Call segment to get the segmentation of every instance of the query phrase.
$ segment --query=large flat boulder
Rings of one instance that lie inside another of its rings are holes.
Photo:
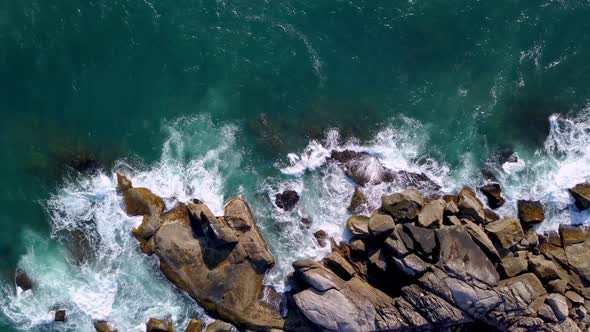
[[[568,190],[570,194],[574,199],[576,207],[580,210],[585,210],[590,208],[590,183],[581,183],[576,185]]]

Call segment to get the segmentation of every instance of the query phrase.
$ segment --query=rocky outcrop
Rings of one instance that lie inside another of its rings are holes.
[[[175,285],[186,292],[211,314],[240,327],[253,329],[272,328],[285,328],[285,321],[280,315],[277,309],[265,304],[261,301],[264,273],[274,265],[274,260],[256,226],[250,208],[244,200],[238,197],[226,204],[224,216],[215,216],[204,203],[196,200],[187,204],[180,203],[164,212],[164,205],[162,200],[146,188],[134,188],[128,180],[120,175],[119,186],[128,215],[143,215],[142,224],[133,232],[139,241],[144,252],[155,255],[159,258],[161,271]]]
[[[202,325],[203,325],[201,321],[197,319],[191,319],[188,324],[186,329],[185,332],[201,332],[202,330]]]
[[[329,259],[319,262],[308,260],[293,263],[297,287],[292,292],[296,308],[321,331],[366,331],[451,330],[478,324],[509,331],[579,331],[590,327],[588,311],[590,295],[589,273],[590,233],[577,227],[562,227],[559,233],[538,239],[529,229],[525,232],[518,218],[505,218],[482,225],[482,209],[472,190],[465,189],[455,198],[445,197],[446,204],[436,204],[444,207],[444,222],[425,223],[419,217],[427,206],[416,192],[402,192],[384,196],[383,205],[368,218],[353,217],[349,224],[356,233],[351,242],[352,249],[345,244],[334,247]],[[371,231],[371,217],[382,216],[385,211],[392,221],[372,223],[380,225],[386,224],[382,232]],[[458,209],[447,209],[448,203],[460,202]]]
[[[348,210],[354,214],[359,214],[364,211],[363,210],[367,208],[367,200],[364,194],[360,188],[359,187],[355,187],[355,189],[351,199],[351,201],[348,207]]]
[[[118,329],[114,327],[111,323],[104,321],[98,321],[94,322],[94,327],[96,331],[97,332],[118,332]]]
[[[280,208],[286,211],[289,211],[293,209],[299,200],[300,198],[297,192],[292,190],[286,190],[282,193],[277,193],[275,196],[275,204]]]
[[[151,318],[146,324],[146,332],[174,332],[174,328],[173,324],[171,320],[163,320]]]

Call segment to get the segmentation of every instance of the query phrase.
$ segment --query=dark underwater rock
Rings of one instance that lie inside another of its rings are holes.
[[[486,197],[488,201],[488,205],[493,209],[499,208],[505,203],[505,199],[501,196],[502,190],[501,186],[497,183],[491,183],[480,187],[479,189]]]

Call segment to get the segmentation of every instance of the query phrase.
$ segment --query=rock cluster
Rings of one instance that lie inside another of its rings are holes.
[[[352,237],[349,245],[341,243],[321,262],[304,260],[293,263],[298,287],[293,290],[293,297],[298,310],[321,331],[377,331],[440,330],[479,326],[499,330],[522,331],[577,331],[590,329],[590,232],[583,227],[562,226],[557,233],[539,237],[529,223],[542,221],[542,208],[535,202],[520,203],[520,218],[491,218],[485,206],[468,187],[457,195],[426,201],[419,191],[407,190],[382,197],[382,206],[369,216],[353,216],[346,222]]]
[[[215,216],[204,203],[197,200],[167,208],[163,200],[145,188],[134,188],[128,178],[118,175],[119,191],[129,215],[143,216],[142,224],[133,231],[144,253],[158,256],[163,274],[179,288],[185,291],[213,316],[222,319],[209,327],[206,331],[227,331],[232,325],[243,331],[376,331],[447,330],[477,328],[518,331],[577,331],[590,329],[590,231],[584,227],[561,226],[558,232],[538,236],[531,225],[544,219],[543,207],[535,201],[518,201],[518,218],[501,218],[478,199],[473,189],[465,188],[455,195],[425,198],[421,192],[411,189],[383,196],[381,206],[368,215],[353,215],[346,224],[351,236],[349,244],[337,244],[323,232],[316,232],[315,237],[323,246],[332,241],[332,253],[320,261],[300,260],[293,263],[292,289],[282,297],[289,314],[280,316],[278,307],[261,302],[263,275],[275,262],[257,228],[247,203],[242,198],[235,198],[226,205],[223,216]],[[343,151],[331,156],[346,166],[352,177],[357,170],[348,161],[368,157],[358,153]],[[496,185],[481,189],[492,208],[504,204],[500,189]]]

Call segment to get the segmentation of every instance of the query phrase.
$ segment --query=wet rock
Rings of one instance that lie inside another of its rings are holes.
[[[513,277],[527,271],[528,267],[528,263],[526,259],[522,257],[506,257],[501,259],[501,264],[505,273],[509,277]]]
[[[497,183],[491,183],[483,186],[478,189],[486,196],[488,202],[488,206],[493,209],[498,208],[505,204],[505,200],[502,196],[502,190],[501,186]]]
[[[277,193],[275,196],[275,203],[278,207],[284,209],[282,210],[288,211],[292,210],[298,202],[300,198],[297,192],[292,190],[286,190],[282,193]]]
[[[487,209],[484,209],[485,221],[485,223],[488,223],[496,221],[500,219],[500,216],[493,211],[489,209],[485,208]]]
[[[429,202],[425,204],[424,208],[419,212],[417,221],[420,226],[425,227],[438,226],[442,224],[444,211],[447,204],[443,199],[437,199]]]
[[[206,328],[205,332],[230,332],[235,331],[235,327],[232,324],[218,320],[215,321],[215,322],[210,325]]]
[[[363,240],[359,239],[354,239],[350,241],[350,247],[352,251],[359,253],[365,252],[366,250],[366,246]]]
[[[391,216],[384,214],[377,213],[372,215],[369,220],[368,227],[370,233],[374,236],[378,238],[385,238],[391,233],[395,226],[395,222]]]
[[[383,195],[382,200],[382,209],[384,210],[397,220],[402,221],[410,221],[415,219],[424,205],[424,199],[421,193],[413,189],[405,190],[399,193],[395,193],[390,195]]]
[[[558,320],[561,321],[565,320],[569,314],[569,310],[566,299],[563,295],[554,293],[548,295],[546,302],[552,309]]]
[[[507,218],[488,224],[485,228],[487,232],[495,240],[505,249],[509,249],[513,246],[519,243],[524,238],[524,234],[519,220]]]
[[[66,311],[61,309],[56,311],[54,317],[54,321],[58,322],[62,322],[66,321]]]
[[[364,194],[360,188],[359,187],[355,187],[355,189],[349,205],[348,208],[349,211],[355,214],[358,214],[362,212],[367,206],[367,200]]]
[[[118,328],[117,330],[111,323],[104,321],[98,321],[94,322],[94,327],[96,331],[97,332],[118,332]]]
[[[544,214],[544,210],[542,205],[539,201],[523,200],[518,200],[517,205],[518,212],[518,216],[522,223],[527,225],[532,224],[539,223],[543,221],[545,217]]]
[[[324,230],[319,230],[314,233],[314,236],[318,243],[321,247],[325,247],[327,245],[327,241],[328,235]]]
[[[125,176],[121,174],[117,173],[116,175],[117,177],[117,192],[119,193],[123,193],[129,189],[132,188],[132,182]]]
[[[353,236],[360,238],[367,238],[370,236],[369,229],[369,223],[370,219],[369,217],[357,215],[358,216],[351,216],[347,221],[347,227]]]
[[[157,216],[161,215],[165,207],[164,201],[159,197],[154,194],[147,188],[138,188],[128,187],[132,184],[125,176],[118,174],[118,189],[127,189],[122,192],[127,213],[132,216],[137,216],[152,215]]]
[[[306,228],[310,228],[312,224],[312,221],[308,218],[304,218],[306,217],[302,218],[301,217],[301,221],[300,219],[302,225]]]
[[[32,281],[27,274],[22,270],[18,269],[15,273],[15,283],[17,287],[24,291],[29,290],[33,288],[33,283]]]
[[[459,209],[461,218],[466,218],[471,220],[477,223],[483,223],[485,220],[485,214],[484,207],[480,200],[476,196],[475,192],[470,188],[465,187],[458,195],[457,198],[457,205]]]
[[[172,321],[168,320],[162,320],[151,318],[150,318],[146,325],[146,332],[174,332],[174,327]]]
[[[188,324],[186,329],[185,332],[201,332],[202,330],[202,325],[203,325],[201,321],[197,319],[191,319]]]
[[[576,207],[581,211],[590,208],[590,183],[580,183],[569,189],[568,190],[570,194],[574,199]]]

